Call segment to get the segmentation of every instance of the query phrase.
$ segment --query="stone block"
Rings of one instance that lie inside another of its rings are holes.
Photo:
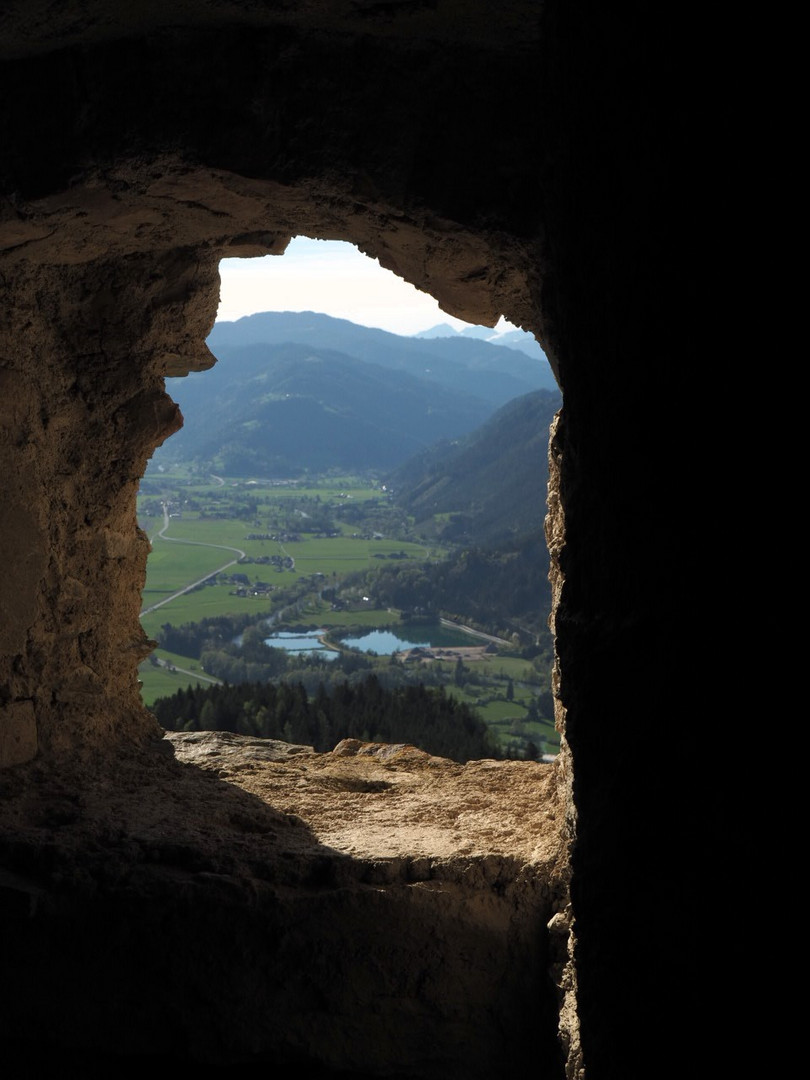
[[[36,721],[33,704],[29,701],[12,703],[0,708],[0,768],[22,764],[34,758],[38,748]]]

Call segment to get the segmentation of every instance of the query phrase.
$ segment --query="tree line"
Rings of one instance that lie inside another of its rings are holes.
[[[190,686],[155,702],[151,709],[163,727],[173,731],[219,730],[311,746],[318,752],[330,752],[341,739],[352,738],[367,742],[408,743],[430,754],[461,762],[502,756],[483,719],[465,704],[448,695],[442,687],[427,687],[421,684],[387,689],[374,674],[351,685],[347,680],[327,689],[322,683],[311,697],[301,683],[245,683],[206,687]]]
[[[455,614],[474,624],[496,633],[519,625],[526,628],[541,645],[542,651],[551,653],[552,642],[547,623],[551,605],[550,586],[548,581],[549,559],[544,537],[524,537],[508,550],[493,550],[471,547],[457,552],[437,563],[385,563],[347,577],[345,585],[364,588],[380,606],[437,614]]]

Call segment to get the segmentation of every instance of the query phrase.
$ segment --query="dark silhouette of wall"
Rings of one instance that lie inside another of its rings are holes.
[[[696,1053],[685,1033],[702,1024],[696,972],[704,949],[694,938],[705,893],[722,887],[724,865],[695,869],[697,838],[708,833],[722,847],[725,832],[712,816],[716,719],[691,682],[703,588],[697,566],[702,521],[694,510],[695,490],[707,483],[704,446],[678,393],[685,359],[682,333],[696,225],[689,202],[689,133],[683,95],[684,34],[639,8],[614,9],[591,3],[428,4],[312,3],[295,10],[257,3],[109,5],[72,0],[46,22],[37,5],[8,5],[0,68],[0,285],[3,542],[15,571],[0,581],[0,711],[4,726],[0,754],[7,765],[136,751],[161,735],[139,698],[135,667],[148,650],[137,617],[147,549],[133,518],[135,489],[149,454],[179,423],[161,378],[212,363],[203,342],[215,316],[219,258],[281,250],[295,233],[350,240],[463,318],[494,325],[500,314],[539,336],[558,373],[565,404],[554,436],[555,474],[549,529],[554,554],[559,718],[564,727],[572,825],[571,878],[582,1055],[591,1080],[658,1076],[660,1063],[690,1062]],[[704,766],[698,771],[682,756],[684,728],[701,731]]]

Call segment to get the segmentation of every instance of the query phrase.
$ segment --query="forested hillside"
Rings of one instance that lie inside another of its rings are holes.
[[[447,440],[414,457],[385,478],[396,506],[413,521],[414,532],[452,546],[444,560],[419,567],[387,564],[371,568],[360,577],[367,592],[383,605],[424,613],[458,616],[495,634],[516,632],[524,639],[533,635],[544,652],[551,652],[547,621],[550,608],[549,559],[543,531],[547,489],[549,425],[561,403],[560,394],[541,390],[511,401],[472,434],[456,440]]]
[[[456,439],[447,439],[409,459],[406,463],[387,475],[386,482],[398,506],[415,519],[415,528],[437,533],[443,541],[488,548],[500,548],[542,533],[548,473],[548,444],[550,423],[561,404],[560,393],[540,390],[509,402],[474,432]]]
[[[500,756],[484,722],[471,709],[439,689],[417,685],[388,690],[372,675],[354,685],[344,681],[328,694],[322,685],[311,699],[301,684],[246,683],[205,689],[190,687],[155,703],[154,712],[161,724],[169,730],[221,730],[308,745],[320,752],[330,751],[342,738],[391,743],[408,743],[435,755],[461,761]]]
[[[210,371],[170,382],[168,388],[183,410],[184,426],[166,445],[160,461],[197,461],[219,475],[293,477],[336,469],[359,471],[390,469],[442,437],[461,435],[476,427],[491,414],[489,405],[461,389],[444,388],[401,370],[391,370],[324,348],[290,343],[278,345],[251,345],[234,351]]]
[[[219,362],[210,370],[167,381],[167,389],[180,405],[185,426],[156,452],[155,460],[165,466],[190,462],[221,475],[292,477],[333,469],[354,471],[389,470],[442,439],[455,439],[477,428],[502,404],[537,388],[555,385],[543,353],[530,357],[523,351],[464,336],[430,339],[404,337],[315,313],[269,312],[215,325],[207,343]]]
[[[400,370],[454,390],[461,389],[487,402],[491,411],[515,397],[540,388],[555,390],[557,386],[546,358],[538,345],[530,357],[523,349],[460,334],[431,338],[402,336],[313,312],[264,312],[230,322],[217,322],[206,342],[214,355],[226,361],[236,350],[252,345],[281,345],[292,342],[306,345],[312,350],[328,349],[392,370]]]

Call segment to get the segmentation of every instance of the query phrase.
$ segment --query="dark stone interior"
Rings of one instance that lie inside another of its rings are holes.
[[[150,752],[162,734],[139,700],[136,665],[149,650],[138,619],[147,545],[135,522],[134,495],[150,452],[180,423],[162,378],[212,364],[204,342],[216,313],[219,258],[281,251],[293,234],[349,240],[461,317],[493,326],[501,315],[539,337],[556,369],[565,400],[552,442],[556,471],[548,527],[554,558],[559,716],[566,747],[580,1057],[569,1054],[567,1066],[529,1029],[509,1066],[545,1077],[576,1076],[583,1060],[589,1080],[660,1076],[659,1064],[690,1063],[697,1052],[690,1032],[701,1027],[699,908],[715,873],[693,865],[694,845],[713,810],[711,769],[690,770],[677,753],[677,735],[692,707],[699,598],[694,490],[703,483],[701,434],[691,430],[675,376],[685,365],[682,325],[695,237],[688,199],[689,132],[677,84],[683,73],[678,30],[637,5],[617,9],[589,2],[310,2],[128,3],[76,0],[60,5],[19,1],[0,14],[0,395],[4,563],[14,569],[0,580],[0,757],[10,778],[31,764],[69,779]],[[73,1048],[53,1033],[51,972],[84,963],[75,940],[62,952],[56,938],[15,958],[4,989],[18,1004],[0,1015],[7,1047],[67,1063],[111,1056],[105,1040]],[[159,1051],[173,1061],[178,1047],[136,1039],[147,1020],[141,985],[118,1059]],[[370,1062],[368,1076],[403,1075],[402,1049],[391,1033],[391,1062]],[[6,1027],[6,1016],[41,1016],[42,1040]],[[166,904],[165,933],[179,933],[184,900]],[[24,869],[20,846],[7,836],[2,849],[13,872]],[[115,912],[100,905],[93,924],[116,926]],[[150,916],[148,946],[155,946],[160,920]],[[263,1062],[287,1076],[296,1061]],[[216,921],[217,911],[200,908],[194,917]],[[88,992],[77,971],[76,994]]]

